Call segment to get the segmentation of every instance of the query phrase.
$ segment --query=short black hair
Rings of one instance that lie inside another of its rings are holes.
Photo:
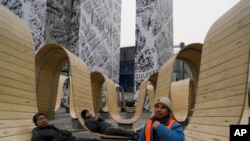
[[[43,113],[39,112],[37,113],[33,116],[33,122],[36,126],[37,125],[37,121],[40,115],[41,116],[42,115],[46,117],[47,119],[47,115]]]
[[[81,115],[84,120],[85,118],[85,116],[88,111],[89,110],[84,109],[83,111],[82,109]]]

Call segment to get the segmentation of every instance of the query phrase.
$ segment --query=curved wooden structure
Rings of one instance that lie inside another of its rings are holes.
[[[67,76],[61,75],[60,74],[58,88],[57,98],[56,96],[55,110],[54,111],[58,110],[61,104],[61,102],[63,90],[64,83],[67,81],[69,81],[69,78]]]
[[[188,116],[192,117],[186,126],[185,131],[185,137],[187,141],[196,141],[200,140],[209,141],[216,140],[225,141],[229,140],[229,125],[234,124],[246,124],[246,118],[249,117],[249,109],[247,96],[248,92],[249,69],[250,19],[250,2],[247,0],[242,0],[213,24],[206,37],[204,44],[191,44],[182,49],[179,53],[172,57],[166,62],[158,72],[145,79],[140,85],[138,101],[134,116],[130,119],[123,119],[119,114],[116,87],[114,82],[106,76],[98,72],[94,72],[90,73],[88,67],[82,60],[59,45],[51,43],[45,45],[34,55],[32,36],[31,35],[28,28],[24,22],[0,5],[0,104],[0,141],[7,141],[30,140],[31,136],[31,131],[34,126],[31,119],[34,114],[38,111],[46,113],[52,118],[56,104],[56,99],[58,94],[60,72],[65,62],[69,62],[70,67],[70,114],[72,118],[78,119],[84,128],[86,128],[80,114],[83,109],[87,109],[92,113],[99,111],[100,93],[102,85],[105,83],[108,95],[107,102],[110,114],[112,118],[121,124],[131,124],[137,120],[141,115],[145,99],[146,90],[149,93],[150,105],[152,109],[154,101],[163,96],[167,96],[171,98],[173,103],[173,115],[177,120],[182,121]],[[185,62],[189,67],[192,73],[192,81],[188,80],[172,82],[173,66],[177,59]],[[130,137],[105,135],[94,133],[102,138],[128,139]],[[186,90],[179,91],[180,87]],[[189,90],[192,84],[191,93]]]
[[[112,80],[101,74],[97,72],[90,73],[86,64],[79,58],[65,49],[65,48],[57,44],[53,43],[49,43],[44,46],[37,52],[36,59],[37,83],[37,89],[38,105],[39,111],[46,113],[50,116],[53,116],[54,111],[49,108],[55,109],[55,98],[58,82],[58,78],[60,74],[60,71],[66,61],[69,61],[70,75],[70,114],[73,119],[77,119],[86,130],[91,131],[85,126],[83,118],[81,116],[81,111],[84,109],[88,109],[91,113],[95,114],[97,109],[94,108],[94,103],[98,103],[98,95],[100,95],[100,85],[103,85],[104,79],[107,86],[107,91],[110,93],[115,93],[115,86]],[[129,137],[123,136],[103,135],[105,134],[94,133],[102,138],[130,139]],[[51,103],[47,103],[48,100]],[[50,84],[48,87],[48,83]]]
[[[190,97],[191,97],[193,91],[192,88],[192,82],[189,77],[188,79],[182,80],[176,82],[172,82],[171,85],[171,96],[173,111],[173,116],[178,122],[182,122],[186,121],[189,115],[188,114],[188,113],[191,109],[191,102],[192,102]]]
[[[92,114],[99,113],[101,111],[103,111],[101,103],[102,103],[102,90],[104,86],[103,86],[105,81],[103,75],[101,73],[97,72],[91,72],[91,82],[92,92],[92,96],[94,101],[93,105],[95,109],[94,108],[94,113]],[[106,109],[105,112],[107,112]],[[108,109],[108,106],[107,107]]]
[[[37,99],[38,109],[40,112],[47,113],[48,117],[51,118],[53,117],[56,102],[59,80],[62,68],[68,60],[67,52],[61,47],[59,47],[53,44],[48,44],[40,49],[37,53],[35,58],[36,66],[36,77],[37,89],[36,87]]]
[[[194,87],[196,87],[198,81],[198,77],[200,65],[200,61],[202,48],[202,44],[196,43],[188,45],[183,49],[179,51],[180,52],[170,58],[165,64],[163,64],[162,68],[159,70],[157,82],[155,96],[155,100],[159,99],[160,97],[167,96],[171,98],[171,94],[170,93],[171,89],[172,77],[174,66],[175,61],[178,59],[184,61],[189,67],[192,73],[193,78],[194,82]]]
[[[185,131],[186,140],[189,141],[200,140],[204,140],[208,141],[212,140],[229,141],[229,124],[239,124],[242,118],[242,114],[245,106],[245,100],[247,92],[249,63],[250,23],[250,2],[247,0],[242,0],[226,13],[213,24],[206,36],[202,51],[201,61],[195,106],[193,115]]]
[[[31,132],[34,127],[32,120],[32,116],[38,111],[37,106],[36,96],[35,89],[35,70],[34,63],[35,65],[34,56],[35,58],[34,49],[34,45],[31,33],[28,26],[20,19],[0,4],[0,141],[10,141],[31,140]]]
[[[125,94],[124,90],[119,84],[115,84],[117,95],[118,104],[120,108],[126,110],[127,111],[125,100]]]

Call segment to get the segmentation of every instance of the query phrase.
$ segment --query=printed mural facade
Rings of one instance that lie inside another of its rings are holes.
[[[86,63],[91,71],[98,71],[105,74],[117,83],[119,83],[120,48],[121,2],[121,0],[0,0],[1,4],[9,9],[18,16],[26,21],[32,33],[34,40],[34,48],[37,50],[46,43],[51,42],[55,42],[60,44],[79,57]],[[136,94],[140,84],[145,78],[158,71],[162,64],[163,64],[171,57],[173,45],[173,5],[172,0],[136,0],[136,38],[135,69],[134,81]]]
[[[34,38],[35,50],[37,50],[46,43],[51,42],[56,42],[63,46],[76,55],[83,59],[90,69],[90,71],[99,71],[107,75],[117,83],[119,82],[119,73],[120,43],[121,0],[0,0],[1,4],[9,9],[18,16],[26,21],[31,31]]]
[[[44,40],[45,22],[46,4],[46,0],[0,0],[0,4],[6,7],[16,15],[25,21],[29,27],[32,33],[34,41],[34,45],[35,49],[36,50],[44,44]]]
[[[120,28],[121,16],[120,18],[121,12],[121,0],[87,0],[81,1],[80,12],[80,21],[79,40],[79,49],[80,53],[79,55],[88,65],[91,71],[98,71],[103,73],[113,80],[118,84],[119,80],[120,46]]]
[[[136,44],[135,67],[135,80],[136,90],[138,90],[140,84],[145,78],[158,71],[161,66],[170,58],[173,52],[173,13],[172,4],[173,6],[172,0],[136,0]]]
[[[0,0],[0,4],[6,7],[26,22],[32,33],[34,40],[34,47],[36,51],[47,42],[55,42],[65,47],[74,54],[83,59],[83,60],[88,66],[91,71],[98,71],[108,76],[117,83],[119,82],[119,73],[120,51],[120,38],[121,6],[121,0]]]
[[[140,85],[143,80],[159,70],[160,67],[172,56],[173,50],[173,0],[136,0],[136,43],[135,66],[135,94],[134,98],[136,102],[138,95],[138,90]],[[144,110],[149,111],[149,105],[146,100]]]

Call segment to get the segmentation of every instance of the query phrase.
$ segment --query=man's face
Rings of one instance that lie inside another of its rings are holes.
[[[85,118],[91,117],[91,115],[89,111],[87,111],[85,115]]]
[[[155,117],[160,120],[164,120],[167,116],[168,118],[168,116],[170,113],[168,109],[165,105],[158,103],[160,104],[156,104],[154,107]]]
[[[37,126],[41,128],[44,127],[46,127],[48,124],[48,120],[46,116],[42,115],[40,115],[37,120]]]

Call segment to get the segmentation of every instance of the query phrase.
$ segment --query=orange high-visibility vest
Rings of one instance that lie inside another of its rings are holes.
[[[153,122],[152,120],[148,120],[146,124],[145,131],[145,141],[151,141],[151,129]],[[174,119],[170,118],[168,125],[165,126],[169,129],[171,129],[172,125],[176,122]],[[160,140],[162,141],[162,139]]]

